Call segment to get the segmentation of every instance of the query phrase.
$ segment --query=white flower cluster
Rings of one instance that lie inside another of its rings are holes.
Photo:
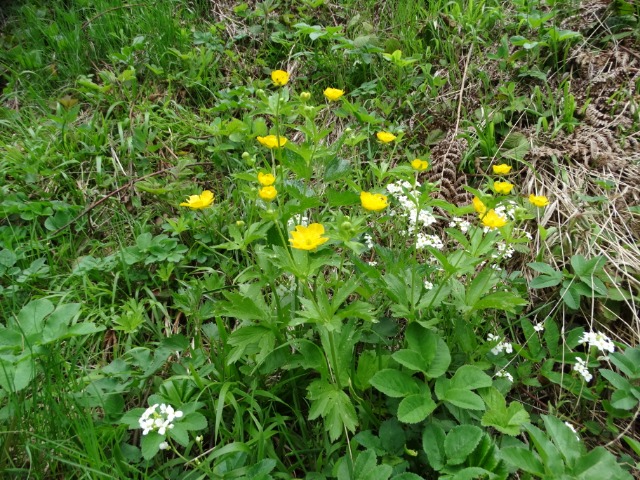
[[[452,228],[457,228],[463,233],[467,233],[468,231],[471,227],[472,226],[470,222],[460,217],[453,217],[452,221],[449,223],[449,227]]]
[[[542,323],[535,324],[533,327],[535,332],[540,332],[544,331],[545,328],[544,323],[540,322]]]
[[[300,214],[296,215],[294,215],[288,220],[287,224],[288,230],[290,230],[294,229],[296,225],[308,226],[309,222],[309,218]]]
[[[585,332],[579,341],[584,344],[585,343],[589,343],[589,347],[595,347],[602,351],[615,352],[615,346],[609,337],[601,333],[591,332]]]
[[[425,248],[429,246],[435,248],[439,250],[445,246],[442,241],[439,237],[435,235],[425,234],[418,231],[416,239],[416,249],[420,250]]]
[[[492,258],[502,258],[507,259],[511,258],[514,252],[514,248],[502,241],[496,243],[497,251],[492,254]]]
[[[589,372],[586,361],[580,357],[576,358],[576,363],[573,367],[573,369],[579,373],[584,379],[588,383],[593,377],[591,373]]]
[[[183,416],[183,412],[179,410],[175,410],[170,405],[162,404],[155,404],[148,408],[147,408],[140,418],[139,423],[140,428],[143,429],[143,435],[147,435],[151,431],[157,431],[158,434],[165,435],[167,429],[172,429],[174,426],[173,422],[174,420]],[[157,411],[158,407],[160,408],[159,412]],[[168,448],[168,444],[165,448]]]
[[[374,261],[369,261],[368,264],[369,266],[374,267],[378,265],[378,262]]]
[[[514,380],[512,374],[504,370],[499,370],[496,374],[495,373],[496,377],[506,378],[508,380],[513,383]]]
[[[368,234],[364,234],[363,239],[364,237],[365,244],[368,249],[372,249],[374,246],[373,239],[371,235],[367,233]]]
[[[494,355],[498,355],[503,352],[510,354],[514,351],[511,343],[507,342],[501,341],[501,337],[493,334],[489,333],[487,337],[487,341],[492,342],[499,342],[495,347],[490,350]]]
[[[434,286],[435,285],[431,282],[427,280],[424,280],[424,288],[427,290],[431,290]]]
[[[429,226],[436,222],[436,219],[430,211],[422,209],[418,210],[420,193],[416,188],[420,187],[420,183],[416,182],[415,186],[406,181],[399,181],[387,185],[387,191],[398,200],[402,208],[401,216],[409,219],[408,233],[412,234],[421,228]]]
[[[495,213],[502,217],[507,218],[507,220],[511,221],[515,220],[515,216],[518,205],[513,201],[506,201],[501,204],[495,207]]]

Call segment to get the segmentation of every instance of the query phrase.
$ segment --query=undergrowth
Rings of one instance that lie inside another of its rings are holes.
[[[639,7],[632,2],[457,1],[429,3],[303,0],[251,2],[159,1],[152,5],[109,0],[33,1],[5,5],[0,16],[0,312],[0,469],[7,478],[337,478],[341,479],[496,478],[631,478],[639,473],[640,323],[638,316],[638,127]]]

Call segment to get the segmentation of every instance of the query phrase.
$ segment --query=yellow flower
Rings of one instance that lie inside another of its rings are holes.
[[[360,195],[361,203],[363,208],[370,211],[380,211],[384,209],[388,206],[388,200],[386,195],[372,193],[363,191]]]
[[[281,70],[276,70],[271,72],[271,78],[274,84],[279,87],[287,84],[289,80],[289,76],[288,72]]]
[[[491,229],[499,228],[505,226],[507,222],[505,218],[496,213],[494,209],[490,209],[482,218],[482,224]]]
[[[427,161],[419,159],[414,159],[411,163],[412,168],[417,171],[423,171],[427,169],[429,165]]]
[[[381,131],[376,134],[378,140],[385,144],[394,141],[397,137],[389,132]]]
[[[514,185],[508,182],[495,181],[493,185],[493,188],[495,192],[500,194],[507,195],[510,193],[514,186]]]
[[[274,135],[268,135],[264,137],[258,136],[257,139],[262,145],[270,149],[279,148],[277,147],[282,147],[287,143],[287,139],[281,136],[277,137]]]
[[[258,175],[258,182],[263,186],[270,186],[274,184],[275,182],[275,177],[274,175],[269,173],[265,174],[266,173],[259,172]]]
[[[486,206],[478,197],[474,196],[472,200],[472,205],[473,203],[474,210],[480,214],[484,214],[487,210]]]
[[[326,98],[330,101],[336,101],[341,98],[344,94],[344,90],[333,88],[326,88],[323,93]]]
[[[277,195],[277,191],[275,187],[271,186],[265,186],[261,188],[260,188],[258,192],[260,198],[268,202],[269,202],[275,199]]]
[[[533,205],[537,207],[543,207],[549,204],[549,199],[545,196],[537,196],[533,194],[530,194],[529,198],[529,202]]]
[[[312,250],[323,244],[329,240],[329,238],[322,236],[325,231],[323,226],[318,223],[312,223],[306,227],[301,225],[296,226],[294,231],[289,232],[291,237],[289,240],[292,248],[303,250]]]
[[[493,171],[493,173],[499,175],[503,175],[507,174],[511,171],[512,167],[506,164],[501,164],[499,165],[495,165],[492,167]]]
[[[205,190],[199,195],[193,195],[189,196],[185,202],[180,203],[180,206],[188,207],[194,209],[202,209],[210,206],[214,201],[214,195],[210,190]]]

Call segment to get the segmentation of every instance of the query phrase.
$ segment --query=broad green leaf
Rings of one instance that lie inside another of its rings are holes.
[[[392,358],[397,362],[411,370],[416,371],[420,371],[425,372],[429,366],[424,359],[421,354],[413,350],[406,349],[402,349],[397,351],[392,354]]]
[[[512,313],[516,313],[516,307],[524,306],[528,304],[529,302],[521,297],[513,293],[499,291],[501,292],[495,292],[487,295],[473,305],[474,310],[494,309],[503,310]]]
[[[473,307],[478,303],[480,299],[486,296],[487,292],[491,291],[498,281],[499,277],[496,271],[490,268],[484,268],[476,276],[466,290],[466,305]]]
[[[471,425],[459,425],[450,430],[444,442],[444,449],[447,459],[447,465],[458,465],[464,462],[466,459],[474,450],[478,445],[483,435],[483,431],[478,427]]]
[[[399,405],[397,414],[400,421],[406,423],[412,424],[420,422],[427,418],[435,409],[437,407],[430,394],[421,394],[409,395],[402,400]]]
[[[54,306],[48,299],[39,299],[30,302],[22,308],[17,317],[17,321],[20,328],[24,335],[28,338],[37,333],[41,333],[44,327],[45,318],[54,311]]]
[[[560,453],[556,447],[539,428],[531,424],[526,424],[525,428],[529,434],[530,439],[537,451],[546,470],[551,472],[555,475],[560,476],[565,473],[565,466]]]
[[[354,480],[387,480],[391,475],[394,469],[389,465],[377,465],[377,458],[375,452],[372,450],[367,450],[360,453],[357,458],[354,465],[354,471],[355,475]]]
[[[198,412],[189,413],[175,423],[178,423],[187,430],[191,431],[194,430],[201,430],[207,428],[207,421],[205,416]]]
[[[532,262],[527,264],[529,267],[538,272],[549,276],[553,276],[558,273],[562,273],[556,270],[550,265],[546,263],[540,262]]]
[[[579,457],[573,471],[575,478],[582,480],[599,480],[603,479],[612,480],[632,480],[632,475],[623,469],[617,462],[615,457],[603,447],[600,446],[586,454]]]
[[[459,368],[451,379],[451,388],[466,389],[475,389],[489,387],[492,385],[492,381],[490,377],[479,368],[472,365],[464,365]]]
[[[174,428],[167,431],[169,436],[177,442],[184,447],[188,446],[189,442],[189,436],[188,431],[185,425],[181,422],[174,422]]]
[[[445,391],[443,400],[447,401],[453,405],[463,409],[476,410],[484,410],[485,408],[484,402],[480,396],[470,390],[457,388],[451,388]]]
[[[160,444],[165,441],[165,437],[151,430],[147,435],[141,437],[141,443],[140,441],[141,451],[143,456],[146,460],[150,460],[152,458],[158,453]]]
[[[325,427],[329,434],[330,439],[333,441],[337,440],[342,434],[345,428],[354,433],[358,423],[358,418],[354,407],[350,399],[343,391],[338,389],[337,386],[322,380],[316,380],[308,388],[308,398],[312,401],[309,413],[309,419],[312,420],[322,416],[325,422]]]
[[[55,341],[64,337],[67,332],[69,324],[79,311],[81,305],[77,303],[58,305],[54,312],[49,316],[43,331],[43,335],[42,342],[45,343]]]
[[[545,477],[545,472],[542,463],[531,451],[521,447],[507,447],[500,450],[499,456],[518,469],[537,476],[540,477]]]
[[[420,387],[415,379],[403,372],[395,369],[385,369],[379,371],[371,378],[370,383],[378,390],[393,398],[397,398],[420,393]]]
[[[522,426],[530,420],[529,415],[521,404],[516,401],[512,402],[507,408],[505,399],[502,395],[496,388],[492,387],[483,392],[482,397],[487,405],[487,411],[483,416],[481,422],[482,426],[490,426],[503,433],[508,435],[515,436],[519,434]]]
[[[556,286],[560,284],[562,280],[562,274],[556,271],[554,275],[540,275],[532,279],[529,284],[529,288],[537,289],[546,288]]]
[[[577,460],[584,452],[584,445],[580,441],[572,430],[560,420],[555,417],[548,415],[542,415],[546,430],[548,435],[557,447],[564,458],[569,468],[573,468]]]
[[[20,360],[15,366],[15,370],[13,373],[13,391],[16,392],[20,391],[27,387],[35,375],[35,359],[32,355],[27,355]]]
[[[427,456],[429,463],[434,470],[439,471],[444,467],[446,461],[445,456],[444,444],[445,442],[445,432],[438,424],[429,423],[423,431],[422,440],[422,447]]]

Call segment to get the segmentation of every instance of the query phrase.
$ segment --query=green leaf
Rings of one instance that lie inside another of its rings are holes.
[[[375,452],[372,450],[367,450],[360,453],[357,458],[354,465],[354,471],[355,475],[354,480],[387,480],[391,475],[394,469],[389,465],[377,465],[377,458]]]
[[[444,449],[445,437],[445,432],[439,425],[431,423],[427,425],[423,431],[422,440],[422,447],[427,456],[430,465],[434,470],[438,471],[442,470],[445,464],[445,453]]]
[[[15,370],[13,374],[13,386],[12,391],[17,392],[22,390],[27,387],[35,375],[35,359],[31,355],[27,355],[20,360],[15,366]]]
[[[558,418],[548,415],[542,415],[543,420],[546,428],[547,433],[557,447],[564,458],[569,468],[573,468],[577,460],[584,452],[584,446],[573,431]]]
[[[205,416],[197,412],[193,412],[185,416],[177,422],[188,431],[205,429],[207,426],[207,421]]]
[[[403,372],[395,369],[384,369],[379,371],[371,378],[370,383],[378,390],[390,397],[397,398],[420,393],[420,387],[415,379]]]
[[[140,444],[143,457],[147,460],[151,459],[158,453],[160,444],[165,440],[164,436],[160,435],[154,431],[150,431],[146,436],[142,436]]]
[[[563,278],[561,272],[554,272],[554,275],[540,275],[532,279],[528,286],[531,288],[538,289],[552,287],[560,284]]]
[[[512,313],[516,313],[516,307],[527,305],[529,302],[521,297],[513,293],[500,291],[501,292],[495,292],[485,296],[473,305],[474,310],[494,309],[503,310]]]
[[[516,401],[512,402],[507,409],[505,398],[496,388],[492,387],[483,392],[482,397],[487,405],[487,411],[483,416],[481,422],[482,426],[491,426],[502,433],[513,436],[519,435],[521,430],[521,426],[530,421],[529,415],[521,404]]]
[[[478,427],[471,425],[459,425],[450,430],[444,442],[444,449],[447,459],[447,465],[458,465],[463,463],[469,455],[473,452],[480,442],[484,432]]]
[[[422,421],[436,409],[436,405],[430,394],[420,394],[410,395],[404,398],[400,403],[398,407],[398,420],[405,423],[414,424]]]
[[[189,437],[188,430],[182,422],[176,422],[173,429],[167,430],[169,436],[181,445],[185,447],[189,445]]]
[[[612,480],[630,480],[633,478],[631,474],[625,471],[617,462],[615,457],[603,447],[597,447],[585,455],[580,456],[575,466],[573,471],[575,478],[582,480],[599,480],[603,479]]]
[[[530,451],[522,447],[507,447],[501,449],[499,455],[508,463],[521,470],[539,477],[545,477],[545,473],[544,468],[539,458],[538,458]]]
[[[44,328],[42,339],[43,343],[49,343],[65,337],[68,331],[68,326],[79,311],[81,306],[79,303],[74,303],[68,304],[59,305],[49,317]]]
[[[451,388],[466,389],[474,389],[488,387],[492,386],[492,379],[478,367],[471,365],[464,365],[459,368],[451,379]]]
[[[490,268],[483,268],[473,280],[466,290],[466,305],[473,307],[478,303],[480,299],[486,296],[487,292],[491,291],[498,281],[499,277],[496,271]]]
[[[443,400],[444,400],[460,408],[472,410],[485,410],[485,404],[480,396],[470,390],[458,388],[451,388],[445,391]]]
[[[402,349],[393,353],[392,357],[395,361],[411,370],[425,372],[429,366],[426,361],[421,354],[413,350],[406,349]]]
[[[550,265],[546,263],[540,262],[532,262],[527,264],[529,267],[538,272],[549,276],[553,276],[559,273],[561,273],[556,270]]]
[[[530,440],[534,445],[539,455],[546,470],[553,472],[554,475],[561,476],[566,471],[564,462],[562,460],[561,454],[555,446],[540,429],[529,423],[525,428],[529,434]]]
[[[37,333],[41,333],[44,328],[44,321],[46,317],[54,311],[54,306],[48,299],[39,299],[30,302],[22,308],[17,317],[17,320],[19,327],[27,338]]]
[[[358,425],[358,418],[354,407],[350,399],[343,391],[338,389],[336,385],[330,384],[323,380],[317,380],[308,386],[308,398],[312,401],[309,413],[309,419],[312,420],[322,416],[325,422],[325,427],[332,441],[337,440],[342,434],[345,428],[353,433]]]

